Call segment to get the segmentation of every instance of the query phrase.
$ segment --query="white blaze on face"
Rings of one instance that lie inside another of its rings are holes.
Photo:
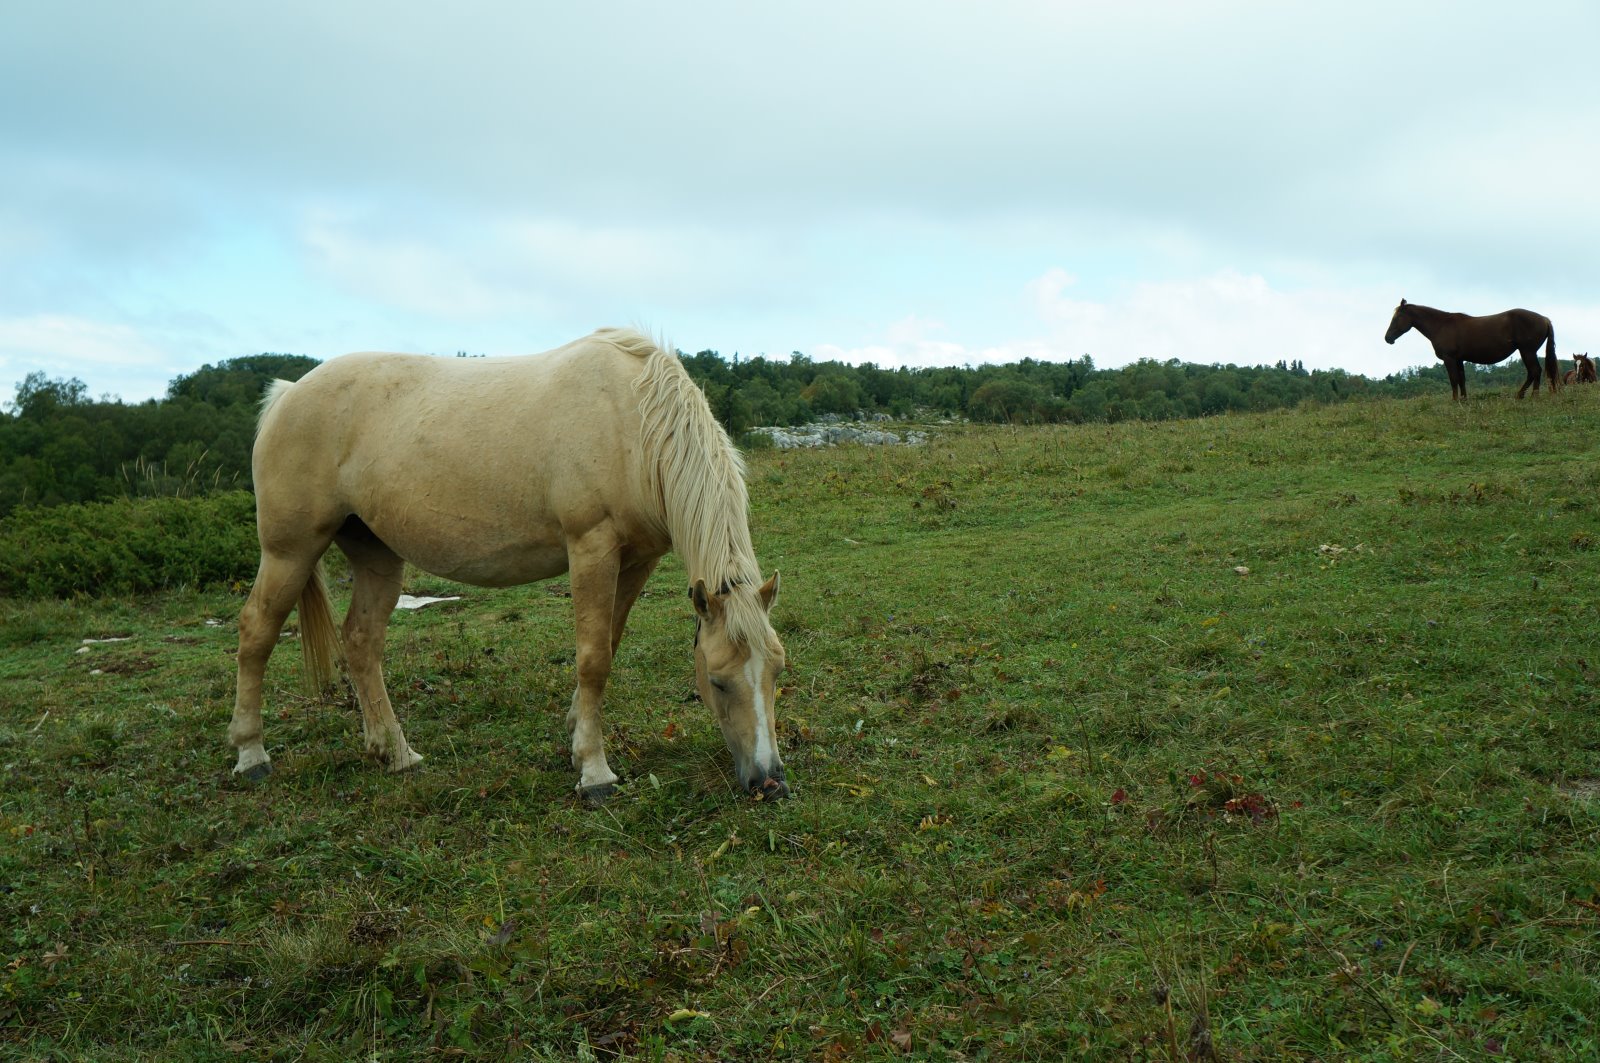
[[[777,764],[777,757],[771,741],[771,732],[768,722],[772,707],[767,704],[763,687],[765,668],[765,655],[761,650],[752,648],[744,669],[745,679],[751,690],[755,732],[754,760],[757,767],[765,773]]]

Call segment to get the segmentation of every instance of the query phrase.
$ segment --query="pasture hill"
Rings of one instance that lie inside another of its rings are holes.
[[[797,352],[788,360],[724,358],[709,349],[682,360],[735,440],[754,425],[793,426],[823,415],[907,417],[919,412],[991,423],[1074,423],[1169,419],[1342,401],[1357,397],[1430,393],[1448,388],[1442,366],[1412,370],[1376,381],[1338,371],[1308,371],[1297,362],[1255,367],[1144,361],[1116,370],[1096,370],[1088,357],[1062,364],[1026,360],[1011,365],[909,370],[813,361]],[[0,518],[20,507],[247,489],[257,406],[266,384],[274,378],[296,380],[318,362],[306,356],[263,354],[211,364],[172,381],[164,398],[130,405],[110,397],[92,400],[83,381],[32,374],[19,384],[9,408],[0,410]],[[1507,365],[1473,374],[1482,383],[1520,380]]]
[[[1433,394],[1187,420],[1018,426],[941,425],[924,447],[750,453],[751,526],[763,565],[784,575],[774,617],[790,659],[777,711],[794,800],[754,803],[735,792],[721,735],[694,699],[683,570],[667,560],[635,610],[609,688],[606,741],[625,787],[598,813],[576,802],[562,724],[573,681],[571,609],[560,582],[493,592],[412,576],[406,590],[463,599],[395,616],[388,647],[389,688],[424,765],[393,777],[363,760],[358,713],[344,687],[319,698],[300,694],[298,648],[288,639],[266,673],[274,774],[259,786],[232,777],[227,734],[241,574],[174,579],[163,593],[4,599],[0,650],[0,1054],[43,1059],[1153,1059],[1595,1059],[1600,998],[1600,652],[1593,635],[1600,566],[1600,389],[1574,387],[1520,401],[1476,382],[1465,404]],[[0,564],[18,564],[18,513],[0,527]],[[249,520],[219,505],[199,540]]]

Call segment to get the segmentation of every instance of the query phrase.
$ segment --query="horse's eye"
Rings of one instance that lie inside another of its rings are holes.
[[[727,693],[730,688],[726,680],[716,677],[709,677],[710,684],[720,692]]]

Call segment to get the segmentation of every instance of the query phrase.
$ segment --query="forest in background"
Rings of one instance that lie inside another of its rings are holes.
[[[1071,423],[1174,419],[1329,403],[1374,396],[1402,397],[1449,388],[1442,365],[1415,368],[1377,380],[1339,370],[1307,370],[1298,360],[1253,367],[1144,360],[1117,369],[1097,369],[1089,356],[1065,362],[1024,361],[1002,365],[909,369],[815,361],[797,351],[787,359],[724,357],[713,350],[680,357],[735,440],[757,425],[799,425],[821,417],[961,418],[988,423]],[[17,386],[14,399],[0,411],[0,518],[21,507],[140,497],[185,497],[250,486],[250,455],[257,403],[268,380],[298,379],[319,362],[301,355],[261,354],[222,361],[172,380],[165,397],[137,403],[91,398],[82,380],[32,373]],[[1523,368],[1515,361],[1475,373],[1474,385],[1521,383]]]

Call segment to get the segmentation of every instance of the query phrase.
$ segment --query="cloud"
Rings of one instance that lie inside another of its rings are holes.
[[[1384,294],[1348,288],[1275,290],[1262,275],[1225,269],[1201,277],[1136,283],[1109,300],[1074,299],[1071,295],[1072,279],[1059,270],[1051,270],[1028,286],[1051,347],[1094,353],[1098,364],[1122,364],[1140,358],[1201,363],[1270,364],[1280,360],[1302,360],[1310,369],[1339,367],[1380,376],[1406,366],[1381,340],[1391,305]]]
[[[824,344],[814,348],[813,357],[857,363],[869,361],[884,367],[916,367],[1013,362],[1025,358],[1058,361],[1090,356],[1101,369],[1119,366],[1144,358],[1201,363],[1272,364],[1280,360],[1301,360],[1309,368],[1341,368],[1378,377],[1431,359],[1431,349],[1389,348],[1381,339],[1394,298],[1391,293],[1347,288],[1276,289],[1262,275],[1227,269],[1196,277],[1131,284],[1107,297],[1077,296],[1078,278],[1057,266],[1027,282],[1021,295],[1032,316],[1011,336],[992,344],[965,344],[941,322],[911,315],[880,331],[875,342],[852,347]]]
[[[1137,5],[909,0],[793,6],[734,3],[517,6],[466,0],[448,10],[286,0],[268,18],[238,4],[131,5],[92,0],[83,5],[20,4],[0,37],[0,97],[29,103],[0,110],[0,315],[122,322],[193,362],[263,349],[514,350],[559,342],[603,322],[657,324],[692,346],[918,364],[1091,355],[1105,366],[1141,356],[1210,360],[1324,359],[1362,371],[1427,360],[1371,340],[1397,297],[1488,312],[1513,304],[1577,310],[1557,322],[1575,341],[1600,288],[1600,224],[1585,183],[1600,161],[1600,128],[1586,50],[1600,29],[1594,0],[1531,0],[1513,20],[1491,5],[1460,5],[1442,20],[1433,2],[1363,0],[1325,6],[1155,0]],[[1498,70],[1510,55],[1537,56],[1514,76],[1461,78],[1460,69]],[[176,311],[208,314],[217,328],[168,326]]]
[[[57,315],[37,315],[0,319],[0,379],[13,386],[30,373],[40,371],[54,378],[63,375],[80,376],[113,369],[119,377],[143,377],[155,388],[150,395],[164,390],[168,377],[176,375],[168,353],[131,326]]]
[[[52,315],[38,315],[32,317],[0,320],[0,346],[14,352],[19,357],[42,361],[53,359],[98,365],[125,366],[148,365],[161,360],[163,352],[143,339],[130,325],[108,324]]]
[[[307,211],[298,234],[308,266],[316,275],[357,297],[407,312],[464,320],[510,316],[591,316],[597,310],[610,321],[625,301],[627,310],[686,303],[713,304],[762,297],[752,262],[761,259],[761,285],[774,281],[768,250],[716,231],[676,224],[615,224],[521,214],[464,216],[405,225],[388,216],[359,217],[327,209]]]
[[[820,361],[836,361],[852,364],[870,363],[885,369],[955,366],[985,361],[1008,361],[1003,352],[992,352],[997,356],[985,358],[959,343],[936,335],[947,330],[942,322],[910,315],[882,330],[880,342],[847,348],[832,344],[818,344],[811,353],[813,358]]]
[[[483,260],[441,244],[356,224],[325,211],[314,211],[302,223],[298,236],[311,272],[359,298],[406,311],[449,317],[468,318],[535,308],[532,293],[496,284],[486,271]]]

